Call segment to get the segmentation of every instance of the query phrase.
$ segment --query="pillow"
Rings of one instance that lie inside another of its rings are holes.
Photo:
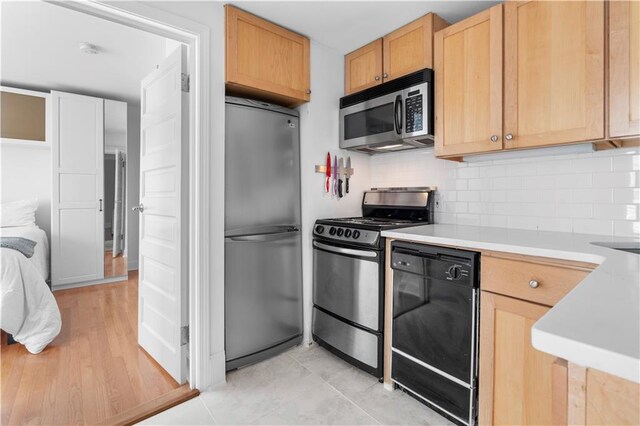
[[[35,225],[35,213],[38,207],[38,198],[34,198],[30,199],[22,200],[12,202],[0,203],[0,227],[32,226]]]

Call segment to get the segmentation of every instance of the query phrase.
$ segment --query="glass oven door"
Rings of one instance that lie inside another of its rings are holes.
[[[400,91],[359,103],[340,110],[340,148],[350,148],[365,145],[397,141],[402,140],[402,128],[403,124],[402,111],[403,106],[402,99],[402,91]]]

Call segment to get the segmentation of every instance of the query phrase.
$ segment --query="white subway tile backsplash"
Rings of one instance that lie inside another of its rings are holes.
[[[611,173],[602,173],[594,174],[593,182],[593,186],[601,188],[603,187],[610,188],[630,187],[631,188],[638,187],[638,172],[613,172]]]
[[[614,190],[610,188],[590,188],[586,189],[576,189],[572,190],[572,201],[578,203],[612,203]]]
[[[583,204],[577,203],[575,204],[558,204],[556,207],[556,212],[558,217],[579,218],[591,218],[593,215],[593,206],[590,204]]]
[[[631,155],[619,156],[612,158],[613,162],[613,171],[627,171],[640,170],[640,155],[636,154]]]
[[[461,163],[436,159],[432,149],[371,156],[371,187],[410,186],[437,186],[439,205],[436,209],[435,219],[437,223],[463,224],[524,229],[640,237],[640,148],[627,148],[579,154],[549,155],[545,157],[503,159]]]
[[[609,220],[591,219],[573,219],[573,232],[578,233],[590,234],[605,235],[613,235],[613,221]]]
[[[638,206],[631,204],[597,204],[593,206],[593,217],[597,219],[627,220],[632,221],[638,220]]]
[[[582,158],[571,160],[571,168],[572,172],[579,173],[609,172],[613,171],[612,170],[613,159],[610,157],[591,157],[589,158]]]
[[[617,188],[613,190],[613,198],[615,203],[620,204],[640,204],[640,188]]]
[[[457,193],[457,197],[458,201],[462,201],[471,202],[480,201],[480,192],[478,191],[464,190],[466,191],[458,191]]]
[[[614,221],[614,235],[624,237],[635,237],[637,238],[640,233],[640,222],[636,221]]]

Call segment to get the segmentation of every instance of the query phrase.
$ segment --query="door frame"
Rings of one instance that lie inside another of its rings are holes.
[[[43,0],[50,3],[185,43],[189,48],[188,68],[190,77],[189,122],[189,189],[189,230],[188,282],[189,302],[189,369],[188,380],[191,388],[204,389],[217,382],[218,372],[211,355],[211,319],[210,250],[209,246],[210,224],[210,141],[210,30],[207,26],[136,1],[107,4],[95,1],[69,0]]]

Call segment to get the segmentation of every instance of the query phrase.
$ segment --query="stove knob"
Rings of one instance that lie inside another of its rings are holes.
[[[329,234],[333,236],[334,235],[336,234],[336,228],[332,227],[329,230]]]
[[[337,236],[341,237],[344,233],[344,229],[340,228],[338,228],[337,232]]]
[[[351,237],[352,233],[353,232],[349,229],[346,229],[344,235],[347,238]]]
[[[315,232],[318,234],[322,234],[324,231],[324,226],[321,225],[317,225],[315,228]]]
[[[360,232],[356,230],[354,231],[353,232],[353,237],[354,239],[358,239],[360,236]]]

